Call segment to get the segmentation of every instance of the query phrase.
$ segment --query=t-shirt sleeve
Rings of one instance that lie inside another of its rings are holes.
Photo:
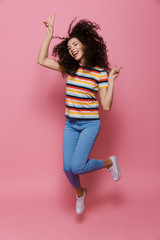
[[[100,73],[99,78],[99,85],[98,83],[99,90],[101,88],[108,87],[108,75],[106,71],[104,70],[103,69]]]

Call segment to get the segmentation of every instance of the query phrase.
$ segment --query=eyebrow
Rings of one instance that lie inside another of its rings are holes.
[[[76,42],[76,41],[72,43],[73,44],[77,43]],[[70,46],[71,45],[67,46],[69,49]]]

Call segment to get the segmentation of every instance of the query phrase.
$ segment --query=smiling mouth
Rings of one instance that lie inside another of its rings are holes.
[[[75,59],[77,57],[79,52],[77,51],[76,51],[72,54]]]

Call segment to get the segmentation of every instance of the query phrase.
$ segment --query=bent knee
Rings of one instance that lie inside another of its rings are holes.
[[[63,167],[63,171],[66,173],[70,173],[71,172],[71,168],[69,167]]]
[[[71,165],[71,170],[74,174],[79,175],[83,173],[83,169],[81,167],[74,165],[72,167]]]

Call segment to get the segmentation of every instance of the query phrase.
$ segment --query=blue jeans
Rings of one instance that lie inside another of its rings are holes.
[[[103,168],[103,160],[92,159],[88,159],[89,156],[94,144],[100,129],[100,119],[96,120],[72,119],[68,117],[66,117],[63,142],[63,169],[67,177],[71,184],[75,189],[80,187],[80,180],[79,175],[82,174],[88,173]]]

